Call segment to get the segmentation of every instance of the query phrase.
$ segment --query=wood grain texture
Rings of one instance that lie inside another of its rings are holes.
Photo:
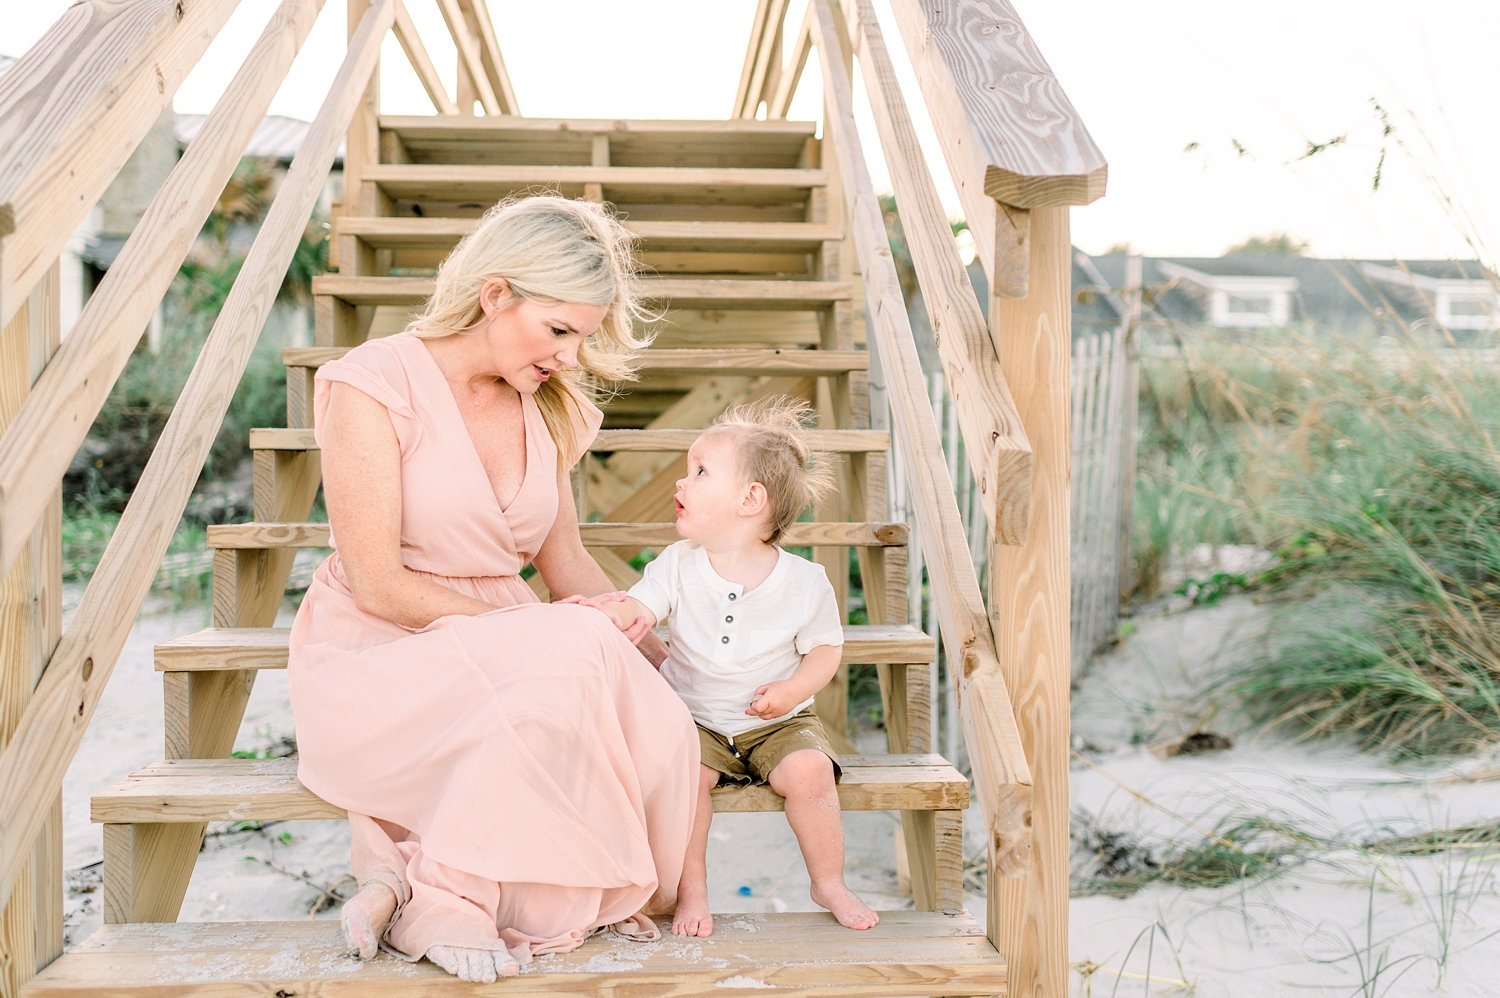
[[[405,5],[398,0],[394,14],[394,33],[424,89],[438,112],[445,114],[459,114],[459,107],[449,95],[425,47]]]
[[[200,993],[222,998],[267,998],[278,993],[326,998],[416,998],[487,994],[641,996],[672,998],[707,995],[886,995],[1005,994],[1005,967],[972,918],[963,912],[889,911],[871,930],[855,933],[841,927],[825,912],[717,916],[712,937],[688,940],[674,938],[667,923],[659,944],[628,943],[606,933],[587,939],[577,951],[540,958],[515,979],[491,985],[464,985],[429,963],[409,964],[384,954],[365,962],[347,957],[337,920],[281,922],[103,926],[34,982],[29,998],[129,998]]]
[[[839,31],[829,0],[811,0],[817,6],[813,33],[826,88],[836,112],[829,116],[828,127],[849,185],[846,200],[867,287],[871,335],[878,348],[888,387],[894,433],[908,467],[908,485],[943,640],[955,680],[980,802],[989,837],[1010,836],[1017,811],[1009,803],[1027,797],[1032,779],[995,653],[995,637],[982,597],[942,455],[941,446],[880,214],[857,136],[849,81],[826,67],[844,64],[838,49]]]
[[[221,627],[207,628],[155,645],[156,670],[166,672],[197,672],[281,669],[286,667],[289,629],[272,627]],[[907,625],[845,625],[843,658],[847,663],[866,664],[920,665],[932,662],[935,657],[934,639]],[[190,752],[180,757],[197,756],[205,753]]]
[[[1001,331],[1002,358],[1035,451],[1032,532],[1025,546],[990,548],[989,603],[999,659],[1035,782],[1032,813],[1031,857],[1022,877],[990,876],[988,901],[990,938],[1013,966],[1016,994],[1050,996],[1068,993],[1069,699],[1070,695],[1069,466],[1071,256],[1067,207],[1032,210],[1031,288],[1027,299],[993,299],[990,314]],[[1020,873],[1001,835],[990,840],[992,871]]]
[[[949,126],[957,130],[947,137],[947,144],[973,143],[958,164],[950,158],[950,169],[993,199],[1026,208],[1090,203],[1104,194],[1107,164],[1009,0],[971,0],[958,4],[932,0],[896,0],[892,4],[940,138]]]
[[[838,282],[799,281],[768,281],[656,278],[641,281],[643,296],[649,300],[668,303],[672,308],[759,309],[819,309],[851,297],[849,285]],[[351,305],[417,306],[426,301],[433,291],[433,279],[423,277],[383,277],[324,275],[313,279],[313,294],[334,298]]]
[[[68,7],[53,27],[0,78],[0,325],[9,322],[174,95],[176,89],[237,5],[229,0],[92,0]]]
[[[104,824],[187,824],[208,821],[337,819],[345,816],[344,810],[317,797],[296,779],[297,759],[219,759],[164,759],[138,770],[91,798],[91,821]],[[850,757],[844,760],[839,789],[841,806],[846,810],[963,810],[970,800],[967,779],[941,758],[923,755]],[[717,787],[713,796],[716,813],[782,811],[785,802],[768,785]]]
[[[497,113],[504,115],[520,115],[520,111],[499,45],[494,26],[490,18],[487,3],[471,0],[459,0],[459,5],[469,32],[478,44],[481,65],[495,95],[497,103]]]
[[[282,77],[312,25],[323,0],[287,0],[269,23],[195,140],[172,171],[83,310],[69,335],[0,442],[0,571],[7,567],[26,540],[171,282],[264,114]]]
[[[501,113],[500,105],[490,78],[485,71],[481,58],[479,43],[470,30],[469,24],[457,0],[436,0],[454,43],[459,62],[461,83],[466,82],[472,89],[486,115],[497,115]],[[460,113],[467,114],[472,113],[472,100],[465,101],[460,91]]]
[[[852,5],[859,13],[858,52],[871,108],[885,154],[906,239],[926,307],[991,535],[1007,545],[1023,542],[1030,496],[1031,452],[1020,417],[995,354],[985,317],[973,290],[924,158],[870,0],[854,0]]]
[[[0,761],[0,903],[7,899],[73,757],[202,466],[308,218],[316,202],[365,81],[369,79],[393,17],[391,0],[375,0],[366,14],[327,98],[289,171],[131,499],[16,734]]]

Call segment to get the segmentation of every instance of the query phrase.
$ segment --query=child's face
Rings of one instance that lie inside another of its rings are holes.
[[[691,446],[687,455],[687,474],[677,482],[674,499],[677,531],[684,537],[701,543],[719,537],[725,531],[734,527],[750,484],[741,470],[736,439],[734,433],[719,431],[702,434]]]

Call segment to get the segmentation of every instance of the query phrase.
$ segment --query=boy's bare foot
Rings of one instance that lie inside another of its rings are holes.
[[[426,956],[433,963],[462,980],[475,983],[492,983],[500,977],[514,976],[520,970],[517,961],[503,948],[494,950],[452,946],[433,946],[428,949]]]
[[[378,882],[371,882],[366,884],[355,896],[342,906],[341,923],[349,952],[364,960],[371,959],[378,950],[380,939],[389,923],[396,907],[396,896],[388,885]]]
[[[713,931],[713,920],[709,908],[706,892],[693,889],[681,889],[679,896],[672,927],[674,934],[687,936],[708,937]]]
[[[830,911],[841,925],[856,930],[868,929],[878,923],[879,915],[841,882],[824,887],[814,883],[810,890],[810,897],[818,905]]]

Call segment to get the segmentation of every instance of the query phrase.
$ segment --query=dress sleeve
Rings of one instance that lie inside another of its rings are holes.
[[[411,401],[412,389],[407,371],[393,346],[379,340],[371,340],[351,350],[339,359],[320,366],[315,376],[314,395],[314,434],[319,446],[323,446],[323,430],[333,382],[344,383],[360,391],[385,407],[398,440],[403,460],[410,454],[421,434],[421,425]]]
[[[567,464],[570,469],[576,465],[596,438],[602,424],[603,411],[589,399],[580,394],[575,394],[572,400],[574,404],[569,407],[573,423],[574,452],[568,456]]]

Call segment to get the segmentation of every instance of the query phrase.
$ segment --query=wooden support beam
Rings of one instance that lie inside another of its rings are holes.
[[[234,0],[181,3],[176,0],[139,0],[129,3],[80,3],[66,8],[53,27],[0,78],[0,327],[11,320],[112,181],[236,6]]]
[[[56,795],[141,604],[246,364],[299,238],[319,196],[343,134],[378,59],[379,43],[393,22],[393,0],[374,0],[269,212],[123,516],[11,742],[0,759],[0,904],[7,900]]]
[[[496,31],[489,15],[487,3],[473,0],[458,0],[470,33],[477,43],[483,72],[495,95],[497,107],[496,114],[519,115],[520,111],[499,46]]]
[[[10,742],[61,634],[61,494],[56,488],[25,550],[0,583],[0,751]],[[57,796],[35,841],[29,862],[0,915],[0,995],[18,995],[22,985],[63,951],[63,887],[61,797]],[[36,285],[25,304],[0,333],[0,429],[11,422],[34,381],[58,347],[60,339],[60,278],[56,263]]]
[[[466,114],[471,112],[471,105],[464,104],[463,83],[468,82],[486,115],[501,114],[500,105],[493,86],[482,62],[478,40],[474,36],[457,0],[437,0],[438,6],[453,38],[458,55],[460,71],[460,97],[461,111]]]
[[[405,5],[398,0],[395,9],[394,32],[411,65],[437,111],[443,114],[459,114],[459,107],[449,95],[425,47]]]
[[[193,142],[151,202],[141,220],[87,304],[68,337],[0,441],[0,571],[7,570],[22,547],[138,341],[264,115],[278,85],[310,29],[324,0],[286,0],[270,22]]]
[[[787,68],[779,77],[774,93],[767,102],[767,119],[785,118],[806,66],[806,62],[812,48],[811,37],[811,7],[805,11],[792,48],[792,56]]]
[[[1035,452],[1031,534],[1023,546],[991,545],[988,600],[999,665],[1012,698],[1024,748],[1035,782],[1031,860],[1023,877],[990,876],[988,899],[990,937],[1011,968],[1016,993],[1062,996],[1068,994],[1070,601],[1069,536],[1071,253],[1067,207],[1032,210],[1031,290],[1025,299],[992,298],[990,316],[1005,347],[1000,355]],[[992,871],[1005,865],[1004,856],[992,858]]]

